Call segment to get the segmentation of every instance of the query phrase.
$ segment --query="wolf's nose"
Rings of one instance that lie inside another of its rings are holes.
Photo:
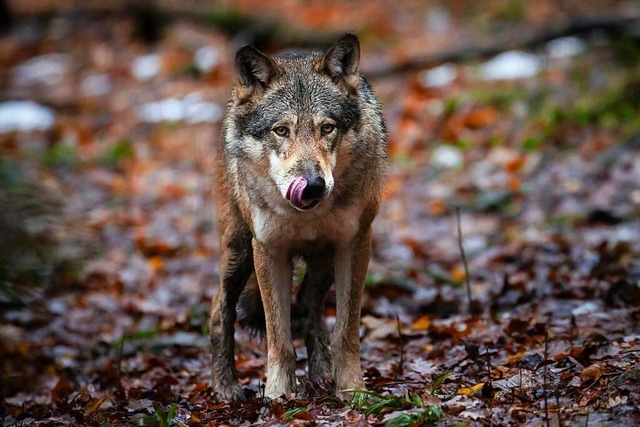
[[[319,176],[307,180],[307,185],[304,190],[301,197],[305,200],[311,200],[318,199],[323,197],[325,192],[326,186],[325,180]]]

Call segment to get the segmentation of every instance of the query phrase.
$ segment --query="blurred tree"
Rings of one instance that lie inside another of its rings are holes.
[[[163,15],[154,1],[148,0],[137,2],[133,2],[127,7],[133,17],[137,36],[143,41],[148,44],[155,44],[162,38],[166,22]]]
[[[13,21],[13,16],[10,9],[8,4],[7,4],[6,0],[0,0],[0,34],[7,32],[11,28]]]

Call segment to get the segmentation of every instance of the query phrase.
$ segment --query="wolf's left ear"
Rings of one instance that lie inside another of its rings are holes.
[[[324,55],[322,59],[317,65],[317,69],[326,73],[335,81],[343,78],[345,82],[355,90],[359,84],[358,70],[360,54],[360,46],[359,41],[356,35],[352,33],[347,33],[340,38]]]

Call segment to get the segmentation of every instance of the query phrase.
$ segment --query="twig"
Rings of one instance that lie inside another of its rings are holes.
[[[266,387],[265,383],[263,382],[261,378],[258,378],[258,396],[259,400],[263,403],[268,403],[265,393]]]
[[[125,396],[125,390],[122,381],[122,366],[123,350],[125,339],[124,335],[120,342],[120,345],[118,351],[117,369],[118,381],[116,393],[119,393],[123,399]]]
[[[492,369],[490,355],[488,347],[487,348],[485,354],[487,361],[486,359],[487,365],[487,371],[489,383],[491,383],[492,379],[491,380]]]
[[[581,16],[564,23],[556,22],[542,27],[531,33],[519,36],[510,31],[505,37],[486,44],[473,44],[455,49],[450,48],[445,50],[433,52],[417,58],[412,58],[400,63],[392,65],[384,65],[379,68],[365,71],[366,76],[372,78],[377,78],[420,70],[451,62],[460,62],[491,57],[508,50],[515,49],[530,49],[555,39],[568,36],[588,33],[594,30],[599,30],[610,33],[639,25],[640,15],[612,15],[610,16]]]
[[[397,323],[398,335],[400,347],[399,364],[396,377],[401,376],[403,375],[404,357],[404,342],[403,335],[401,329],[401,325],[399,317],[399,316],[396,312],[396,319]]]
[[[469,274],[468,264],[465,253],[463,245],[463,241],[461,225],[460,207],[456,205],[457,232],[458,230],[458,243],[461,255],[462,260],[464,265],[465,275],[465,280],[467,293],[468,305],[468,310],[470,314],[473,314],[473,305],[471,289]]]
[[[523,395],[522,384],[522,366],[520,366],[519,369],[519,388],[518,386],[519,394],[522,395]]]
[[[119,383],[121,383],[122,371],[121,365],[122,365],[123,348],[125,339],[123,339],[125,338],[121,339],[119,348],[118,353],[117,367],[118,379]]]
[[[483,386],[482,393],[483,397],[490,398],[492,399],[494,395],[494,389],[492,383],[492,368],[490,355],[489,346],[487,346],[485,353],[487,365],[488,382]]]
[[[562,427],[562,424],[560,415],[560,411],[561,407],[560,405],[559,396],[560,392],[558,388],[560,383],[556,383],[556,386],[554,390],[556,405],[557,423],[558,427]]]
[[[545,340],[544,355],[543,386],[543,396],[545,408],[545,423],[546,427],[550,426],[548,407],[547,388],[547,371],[548,347],[548,322],[545,331]]]

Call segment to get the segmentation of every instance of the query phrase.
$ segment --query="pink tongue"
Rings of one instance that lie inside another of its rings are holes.
[[[296,207],[303,208],[309,206],[313,201],[305,201],[302,196],[303,192],[307,185],[306,179],[302,177],[296,177],[289,186],[286,194],[286,198],[292,202]]]

